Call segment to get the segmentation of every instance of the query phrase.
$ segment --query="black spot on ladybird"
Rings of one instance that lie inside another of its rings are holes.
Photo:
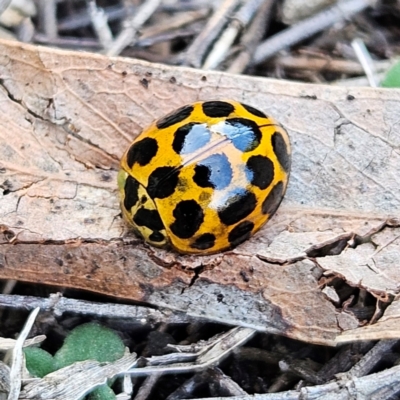
[[[170,226],[171,230],[176,236],[180,238],[185,239],[192,237],[197,231],[201,225],[204,219],[204,214],[202,209],[200,205],[194,200],[185,200],[178,203],[173,211],[173,215],[175,220]]]
[[[260,130],[257,124],[253,121],[248,119],[242,118],[231,118],[227,119],[225,124],[222,128],[222,133],[230,139],[235,147],[239,150],[243,152],[247,152],[252,151],[257,148],[260,143],[262,135]]]
[[[144,226],[154,231],[158,231],[164,229],[164,226],[157,210],[150,210],[143,208],[139,208],[134,216],[133,220],[136,225],[140,226]]]
[[[124,190],[125,194],[124,199],[124,206],[127,211],[130,211],[133,206],[138,202],[138,195],[139,183],[137,180],[130,176],[128,176],[126,180]]]
[[[250,113],[258,117],[264,118],[268,118],[267,117],[264,113],[253,107],[243,103],[241,103],[244,108]]]
[[[170,167],[169,166],[156,168],[150,175],[148,181],[147,191],[149,195],[152,199],[158,198],[163,199],[173,194],[177,186],[178,182],[179,171],[174,167]]]
[[[249,158],[247,162],[247,166],[251,172],[251,183],[261,189],[266,189],[272,182],[274,178],[274,165],[272,161],[268,158],[264,156],[260,155],[256,155]]]
[[[218,211],[219,218],[223,224],[227,225],[232,225],[240,221],[249,215],[255,209],[257,202],[256,196],[251,192],[247,191],[243,191],[238,194],[234,194],[228,201],[228,206]]]
[[[214,154],[199,162],[195,167],[195,173],[193,179],[195,183],[199,186],[204,188],[207,187],[214,188],[218,190],[223,189],[229,185],[232,179],[232,174],[233,174],[230,162],[225,154]]]
[[[158,120],[156,123],[158,129],[164,129],[184,120],[185,119],[190,116],[190,115],[193,111],[194,107],[192,105],[188,105],[182,107],[168,115]]]
[[[174,139],[172,145],[174,151],[178,154],[188,154],[193,152],[199,149],[207,144],[210,140],[211,136],[211,132],[206,128],[205,124],[193,123],[189,123],[179,128],[178,128],[174,134]]]
[[[134,163],[138,163],[139,165],[143,166],[147,165],[156,154],[158,150],[158,146],[157,141],[153,138],[145,138],[141,140],[132,144],[132,145],[128,151],[127,156],[127,163],[130,169],[133,167]]]
[[[169,80],[169,81],[171,84],[175,84],[177,80],[176,79],[174,76],[171,76]]]
[[[211,171],[210,171],[209,167],[208,167],[204,165],[196,165],[195,169],[195,173],[193,177],[193,181],[199,186],[205,188],[207,187],[214,188],[213,184],[210,180]]]
[[[158,243],[164,241],[165,238],[164,235],[157,231],[155,231],[149,236],[149,240]]]
[[[274,187],[270,192],[263,202],[262,205],[262,211],[264,214],[268,214],[272,215],[275,212],[279,205],[282,199],[283,195],[283,191],[284,187],[282,182],[280,180]]]
[[[198,237],[190,246],[191,247],[200,250],[204,250],[212,248],[215,244],[215,242],[216,238],[214,234],[210,233],[205,233]]]
[[[210,101],[202,103],[202,108],[205,115],[212,118],[224,117],[228,117],[234,110],[234,106],[231,104],[226,102],[220,101]]]
[[[250,221],[243,221],[236,226],[235,226],[229,234],[228,239],[233,248],[234,247],[248,239],[251,235],[251,232],[254,227],[254,223]]]
[[[272,144],[274,152],[276,155],[280,164],[285,171],[288,172],[290,168],[290,157],[286,143],[281,133],[276,131],[272,136],[271,139]]]
[[[347,94],[347,100],[350,101],[354,100],[355,98],[355,96],[349,94],[348,96]]]

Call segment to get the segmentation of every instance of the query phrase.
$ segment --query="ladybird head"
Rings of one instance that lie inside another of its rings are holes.
[[[169,243],[164,225],[157,210],[156,206],[153,200],[149,195],[146,189],[134,178],[121,168],[118,174],[118,185],[120,193],[121,203],[121,209],[125,220],[132,226],[133,230],[147,242],[156,247],[164,247]]]

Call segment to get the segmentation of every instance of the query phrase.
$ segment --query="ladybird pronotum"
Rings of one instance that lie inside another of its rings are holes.
[[[290,143],[286,131],[272,119],[253,107],[235,101],[227,100],[199,102],[185,106],[156,121],[139,135],[123,155],[118,180],[123,216],[139,236],[152,245],[159,247],[171,247],[181,253],[211,254],[233,248],[247,239],[262,227],[276,210],[284,195],[288,181],[291,159]]]

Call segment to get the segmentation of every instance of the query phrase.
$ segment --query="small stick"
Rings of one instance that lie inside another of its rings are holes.
[[[371,87],[377,87],[377,81],[376,83],[374,64],[370,54],[362,40],[356,37],[351,43],[357,57],[367,77],[369,83]]]
[[[193,42],[187,50],[182,64],[200,68],[203,60],[212,43],[216,40],[222,30],[227,23],[232,14],[239,4],[239,0],[225,0],[218,9],[214,9],[214,14],[210,19],[202,32]]]
[[[387,353],[391,352],[393,347],[400,342],[396,339],[389,340],[382,340],[377,343],[373,348],[366,353],[362,359],[347,372],[343,373],[343,376],[348,379],[352,379],[355,377],[359,377],[366,376],[383,358]]]
[[[59,20],[58,27],[59,32],[77,29],[89,26],[91,23],[91,18],[86,9],[85,11],[79,12],[71,16],[66,17]],[[132,6],[125,7],[119,6],[110,6],[104,7],[102,9],[106,15],[109,22],[121,19],[131,12],[131,10],[136,9]]]
[[[151,393],[158,381],[162,375],[162,373],[160,372],[156,372],[146,377],[144,381],[138,390],[137,394],[134,398],[134,400],[144,400],[152,398],[150,397]]]
[[[206,8],[195,11],[191,11],[184,13],[179,13],[178,15],[168,18],[166,18],[155,25],[146,28],[141,31],[140,41],[160,35],[168,34],[172,31],[194,23],[207,17],[209,13],[209,9]]]
[[[250,0],[245,2],[235,14],[232,21],[222,33],[215,43],[203,65],[203,69],[215,69],[223,60],[239,34],[247,26],[261,6],[264,0]]]
[[[162,33],[155,35],[148,36],[139,38],[136,43],[136,47],[148,47],[156,44],[165,42],[169,42],[175,39],[182,39],[186,37],[192,37],[200,33],[202,28],[198,22],[189,27],[177,29],[169,32]]]
[[[77,37],[59,37],[51,39],[44,35],[36,32],[33,39],[35,43],[43,44],[65,48],[69,48],[81,50],[82,48],[92,50],[97,50],[101,49],[99,41],[95,39],[89,38],[84,39]]]
[[[95,0],[91,0],[88,4],[88,11],[92,24],[94,31],[95,31],[101,45],[105,49],[110,47],[113,40],[113,36],[110,28],[108,24],[108,19],[103,9],[97,7]]]
[[[136,14],[125,21],[125,27],[111,44],[107,51],[106,50],[106,55],[111,56],[115,56],[121,53],[124,48],[133,43],[138,31],[143,24],[148,20],[161,3],[161,0],[147,0],[138,10]]]
[[[42,28],[44,33],[49,39],[55,39],[58,35],[56,13],[56,0],[39,0],[39,12],[40,24]]]
[[[8,395],[8,400],[18,400],[21,388],[23,364],[24,357],[23,356],[23,350],[22,350],[24,343],[28,336],[30,331],[40,310],[37,306],[30,314],[26,322],[24,327],[19,336],[15,344],[15,346],[12,352],[12,363],[10,373],[10,391]]]
[[[296,70],[323,71],[327,71],[351,75],[360,75],[364,73],[362,66],[357,61],[336,59],[328,57],[324,58],[317,57],[297,56],[299,57],[291,56],[278,56],[274,61],[277,66],[285,69]],[[373,62],[377,71],[386,71],[390,66],[392,62],[384,60],[384,61]]]
[[[43,310],[48,310],[57,316],[61,316],[65,313],[73,313],[79,315],[90,316],[94,315],[99,317],[108,318],[121,318],[131,320],[129,321],[143,325],[149,324],[153,325],[161,323],[188,323],[193,322],[193,318],[189,317],[186,313],[175,311],[175,312],[165,309],[161,309],[156,310],[148,307],[108,303],[99,303],[63,297],[59,294],[52,294],[49,298],[45,298],[30,296],[16,295],[0,294],[0,307],[15,309],[31,309],[38,307]]]
[[[346,0],[326,9],[312,17],[308,18],[289,28],[269,38],[259,45],[255,52],[252,65],[257,65],[267,60],[272,57],[278,52],[302,41],[323,30],[356,14],[375,3],[375,0]]]
[[[269,23],[271,16],[271,9],[275,0],[265,0],[255,16],[248,29],[243,35],[238,46],[241,50],[231,63],[231,64],[227,70],[227,72],[239,74],[246,70],[251,61],[254,52],[259,42],[260,42],[268,28]]]

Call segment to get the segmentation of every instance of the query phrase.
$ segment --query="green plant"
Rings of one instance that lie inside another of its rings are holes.
[[[399,61],[391,67],[387,72],[381,84],[382,87],[393,88],[399,88],[400,86],[400,61]]]
[[[31,375],[41,378],[46,375],[54,371],[55,369],[53,356],[49,353],[41,348],[33,347],[24,348],[26,362],[26,366]]]
[[[124,355],[125,347],[119,336],[111,330],[96,323],[87,323],[73,329],[67,337],[63,345],[54,356],[39,348],[25,348],[26,366],[31,375],[38,377],[42,377],[54,371],[72,364],[78,361],[93,360],[101,362],[110,362],[115,361]],[[115,393],[106,385],[102,385],[87,396],[87,400],[112,400],[116,399]]]

